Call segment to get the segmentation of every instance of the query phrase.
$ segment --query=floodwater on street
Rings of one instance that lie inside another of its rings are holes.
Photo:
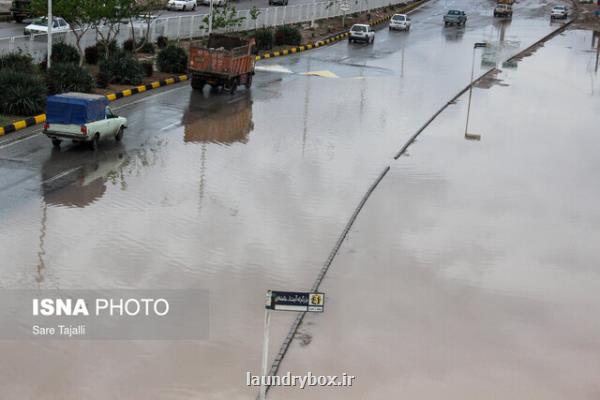
[[[600,187],[595,173],[600,170],[598,120],[600,109],[600,79],[591,31],[567,31],[518,63],[516,68],[502,73],[474,90],[468,133],[481,135],[481,141],[464,140],[467,94],[438,117],[400,159],[391,163],[391,170],[365,205],[320,288],[328,295],[325,315],[308,314],[295,341],[283,362],[279,372],[356,375],[353,388],[272,389],[271,399],[311,399],[317,391],[321,399],[387,399],[391,398],[434,399],[598,399],[600,395],[600,301],[600,253],[597,246],[600,241]]]
[[[251,92],[241,89],[235,96],[193,92],[189,86],[173,86],[151,97],[115,102],[115,112],[128,118],[129,126],[122,143],[104,142],[96,154],[81,146],[68,144],[53,152],[48,139],[39,135],[0,148],[0,241],[3,260],[0,275],[1,288],[80,289],[153,288],[210,290],[210,340],[189,342],[75,341],[0,342],[0,399],[94,400],[99,399],[250,399],[258,390],[245,386],[246,371],[259,372],[265,290],[308,290],[363,193],[411,134],[449,99],[468,84],[473,43],[485,39],[495,44],[477,56],[477,75],[560,26],[547,20],[550,5],[537,0],[522,1],[522,16],[516,11],[512,23],[493,20],[489,0],[456,0],[451,6],[465,9],[471,15],[466,28],[444,27],[441,19],[448,2],[433,1],[411,16],[414,24],[410,32],[378,31],[374,46],[351,45],[345,42],[299,55],[261,62]],[[430,134],[429,129],[405,158],[395,164],[380,192],[397,190],[407,197],[386,204],[378,191],[364,214],[375,213],[384,232],[376,231],[363,248],[353,244],[352,251],[376,255],[364,265],[376,268],[377,250],[371,246],[380,234],[395,241],[401,233],[400,211],[418,212],[408,201],[425,193],[403,189],[422,183],[443,194],[453,177],[420,175],[388,189],[392,177],[402,180],[402,163],[417,161],[417,151]],[[339,278],[340,287],[326,287],[331,327],[345,327],[302,349],[308,351],[332,340],[347,343],[341,334],[355,329],[336,316],[335,292],[348,282]],[[271,355],[278,349],[295,315],[285,313],[273,318]],[[444,166],[454,141],[433,148],[421,165]],[[489,100],[477,89],[472,120],[473,130],[483,126],[480,108]],[[538,58],[537,54],[509,68],[502,74],[518,81],[521,69]],[[496,85],[484,93],[518,90],[523,97],[534,93],[525,86],[510,83],[508,88]],[[359,379],[377,381],[374,370],[394,374],[391,360],[382,359],[382,364]],[[491,145],[492,128],[486,129],[481,143],[459,143],[471,151]],[[567,67],[580,67],[576,57],[571,65],[563,48],[563,65],[547,58],[541,66],[564,65],[558,76],[564,75]],[[352,264],[346,247],[335,264],[331,276],[345,275],[338,263]],[[581,73],[582,91],[599,87],[587,70]],[[404,249],[382,240],[385,251],[395,258]],[[435,207],[414,224],[432,224]],[[385,321],[372,321],[374,330],[388,334]],[[293,348],[290,362],[301,363],[300,348]],[[369,277],[396,276],[393,271],[383,269]],[[527,112],[519,99],[509,110]],[[332,361],[340,358],[330,351],[321,353]],[[344,317],[349,324],[356,317],[348,311]],[[573,124],[570,116],[556,123]],[[511,120],[507,128],[510,132],[518,125]],[[578,36],[569,37],[575,50]],[[450,109],[435,125],[449,118]],[[299,396],[297,388],[284,395]],[[465,166],[460,158],[454,168]]]

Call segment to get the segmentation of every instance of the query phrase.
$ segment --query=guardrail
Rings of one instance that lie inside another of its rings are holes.
[[[241,24],[235,28],[214,30],[216,32],[230,32],[251,30],[257,27],[274,27],[287,24],[307,23],[312,21],[340,16],[344,14],[344,7],[347,15],[392,5],[413,3],[417,0],[350,0],[344,1],[317,2],[286,6],[262,8],[256,20],[251,19],[250,10],[237,10],[237,17],[243,18]],[[154,43],[159,36],[164,36],[171,40],[199,38],[208,34],[204,21],[208,14],[193,14],[162,18],[158,18],[151,23],[149,31],[149,37]],[[47,33],[0,38],[0,54],[18,51],[31,55],[37,61],[41,61],[45,57],[47,45]],[[97,44],[99,35],[96,30],[88,30],[82,38],[80,42],[82,49]],[[132,27],[128,24],[121,24],[116,40],[120,44],[132,37]],[[53,34],[53,42],[63,41],[75,45],[75,38],[72,32]],[[136,39],[143,37],[147,29],[145,25],[137,25],[134,29]]]

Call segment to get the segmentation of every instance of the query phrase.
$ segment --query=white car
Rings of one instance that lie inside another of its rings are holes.
[[[351,28],[349,32],[349,37],[348,39],[350,43],[355,42],[364,42],[369,44],[373,43],[375,38],[375,31],[367,24],[354,24]]]
[[[560,5],[558,6],[554,6],[551,12],[551,19],[566,19],[568,16],[568,10],[566,6]]]
[[[389,24],[389,30],[404,30],[409,31],[411,26],[411,19],[405,14],[394,14],[391,18]]]
[[[41,17],[33,20],[33,22],[25,27],[24,30],[25,35],[47,33],[48,31],[48,17]],[[70,26],[63,18],[59,17],[53,17],[52,33],[65,33],[71,30]]]
[[[227,0],[213,0],[213,6],[225,6],[227,2]],[[210,1],[212,0],[202,0],[203,4],[206,5],[210,5]]]
[[[167,4],[167,9],[171,11],[177,11],[175,10],[184,11],[189,10],[193,11],[196,9],[197,5],[197,1],[195,0],[169,0]]]

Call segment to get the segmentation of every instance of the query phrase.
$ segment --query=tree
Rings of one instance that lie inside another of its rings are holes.
[[[134,5],[134,9],[130,16],[129,21],[131,28],[131,37],[134,44],[133,52],[135,53],[141,49],[146,43],[151,42],[150,34],[152,21],[162,13],[155,14],[156,11],[162,9],[164,2],[160,0],[142,0]],[[145,26],[141,40],[137,41],[135,35],[135,28],[134,21],[136,18]]]
[[[259,9],[255,6],[254,6],[249,10],[249,14],[254,23],[255,30],[259,29],[258,28],[258,18],[261,13],[260,9]]]
[[[226,31],[230,28],[240,26],[243,21],[246,17],[239,17],[236,8],[232,6],[227,5],[218,9],[213,9],[212,24],[212,30],[225,29]],[[208,29],[210,14],[204,17],[203,21],[204,25],[204,29],[208,31]]]
[[[96,17],[95,12],[98,3],[93,0],[53,0],[53,15],[59,15],[69,23],[71,31],[75,38],[75,45],[79,53],[80,57],[79,65],[82,66],[84,59],[84,53],[81,47],[81,39],[94,23]],[[31,4],[33,13],[37,15],[47,15],[47,0],[33,0]]]
[[[110,47],[111,42],[115,41],[120,31],[121,25],[124,21],[129,21],[133,15],[136,15],[137,9],[136,0],[104,0],[101,2],[96,2],[93,13],[94,17],[92,25],[100,39],[100,43],[105,49],[104,53],[105,59],[109,59]]]

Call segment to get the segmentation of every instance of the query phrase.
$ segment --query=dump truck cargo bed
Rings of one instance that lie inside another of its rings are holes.
[[[192,42],[190,46],[190,52],[189,71],[192,76],[192,88],[202,90],[205,84],[209,84],[213,87],[222,87],[233,92],[240,83],[250,87],[254,73],[255,59],[253,53],[255,45],[254,39],[247,40],[232,36],[212,34],[205,45],[203,41]]]

